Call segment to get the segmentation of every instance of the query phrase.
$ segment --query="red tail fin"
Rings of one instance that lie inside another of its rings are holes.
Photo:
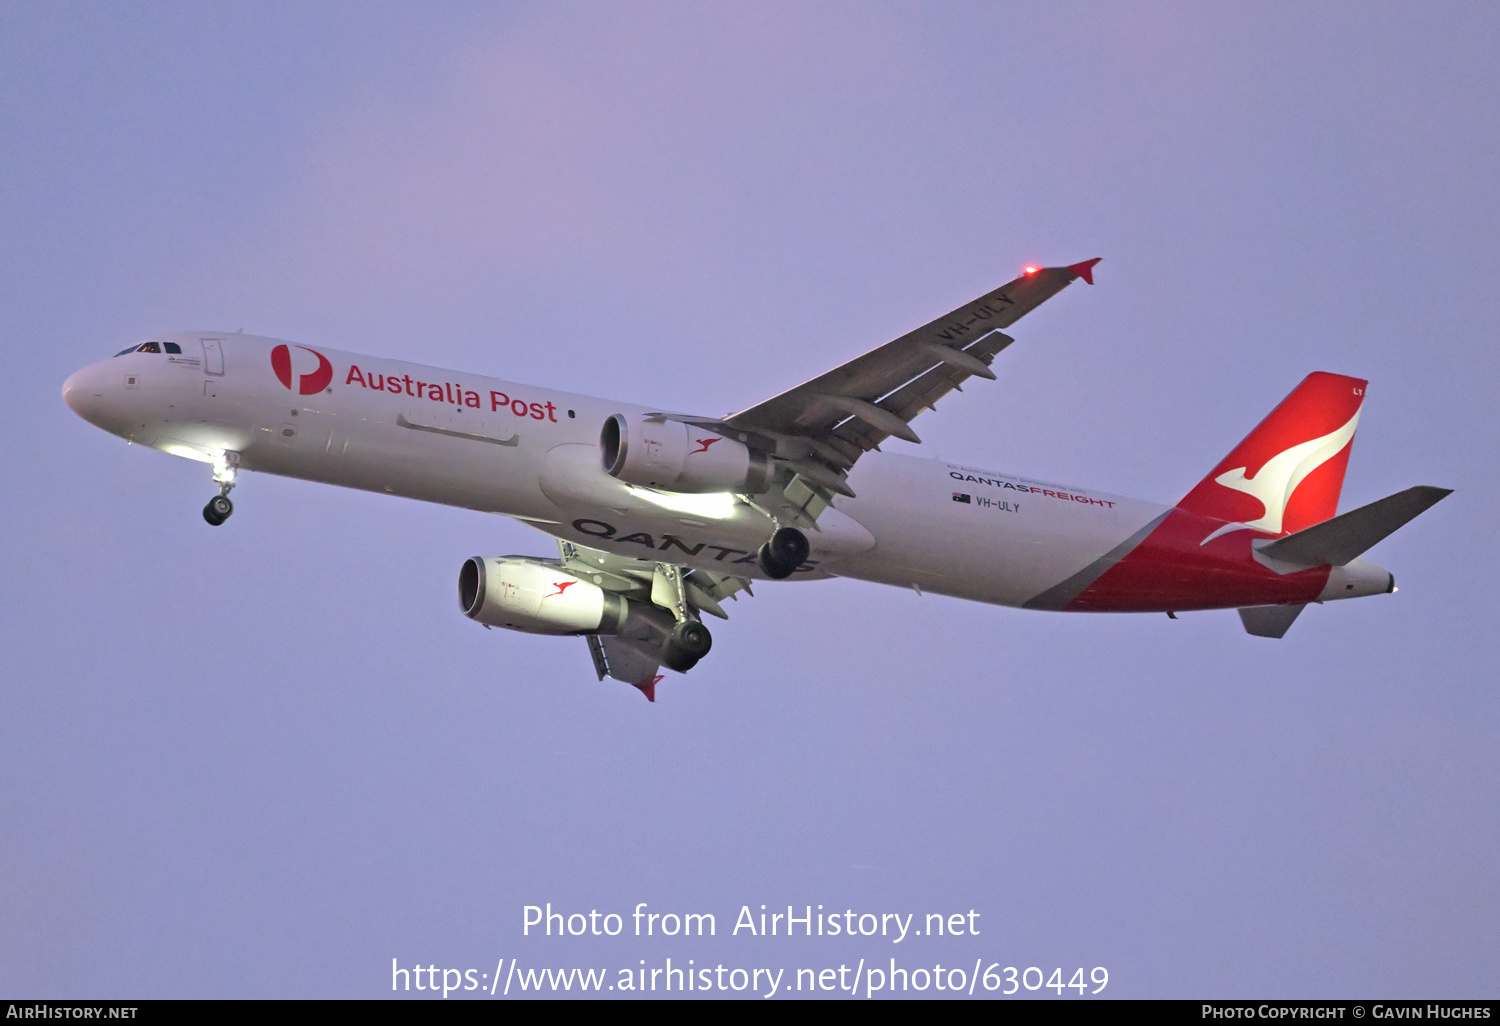
[[[1178,504],[1181,509],[1277,534],[1294,532],[1334,517],[1367,383],[1355,378],[1319,372],[1311,374]]]

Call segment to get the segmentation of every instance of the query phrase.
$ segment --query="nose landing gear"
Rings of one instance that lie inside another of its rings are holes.
[[[239,461],[239,454],[235,452],[226,452],[223,456],[214,460],[214,470],[213,479],[220,487],[220,494],[209,501],[203,509],[203,517],[209,525],[218,526],[224,523],[233,512],[233,505],[228,496],[235,483]]]
[[[212,498],[205,506],[203,510],[203,516],[206,522],[214,526],[220,526],[233,513],[233,505],[227,495],[220,495]]]

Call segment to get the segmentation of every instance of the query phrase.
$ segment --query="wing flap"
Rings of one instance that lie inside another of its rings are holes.
[[[586,637],[600,681],[607,676],[635,687],[654,703],[654,686],[662,679],[657,659],[639,650],[623,638],[591,635]]]
[[[977,373],[947,359],[940,358],[940,362],[881,398],[877,406],[899,421],[908,423],[923,411],[935,408],[936,402],[954,390],[961,390],[961,383]],[[995,375],[989,369],[989,364],[997,354],[1014,341],[1009,335],[996,331],[976,341],[968,350],[947,349],[948,355],[967,357],[985,369],[984,378],[995,381]],[[905,437],[900,432],[872,430],[868,423],[848,420],[832,429],[835,437],[853,444],[861,451],[872,449],[888,436]],[[925,345],[924,351],[931,352]]]

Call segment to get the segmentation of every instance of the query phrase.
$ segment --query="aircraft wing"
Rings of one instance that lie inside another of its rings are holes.
[[[860,455],[892,436],[919,442],[909,423],[973,375],[995,379],[988,365],[1012,340],[1003,330],[1080,277],[1090,283],[1096,259],[1066,267],[1031,269],[1024,275],[905,335],[816,378],[718,422],[722,428],[756,438],[763,447],[789,462],[810,487],[852,495],[843,479]],[[712,427],[715,421],[694,421]]]
[[[583,577],[592,578],[602,588],[650,603],[656,574],[657,561],[623,556],[568,541],[558,540],[562,567]],[[698,569],[686,570],[683,579],[689,605],[696,611],[705,612],[721,619],[729,619],[720,603],[742,591],[752,595],[750,579]]]

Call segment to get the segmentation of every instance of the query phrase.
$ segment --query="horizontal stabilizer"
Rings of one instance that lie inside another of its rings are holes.
[[[1280,539],[1256,546],[1258,552],[1265,557],[1300,566],[1345,565],[1451,493],[1451,489],[1428,486],[1417,486],[1376,501]]]
[[[1249,634],[1260,637],[1281,638],[1304,609],[1305,604],[1245,607],[1238,610],[1245,629]]]

